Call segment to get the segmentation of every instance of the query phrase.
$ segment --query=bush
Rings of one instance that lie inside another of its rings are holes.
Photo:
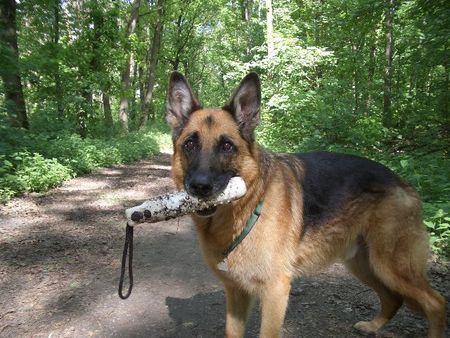
[[[2,152],[0,156],[0,201],[4,202],[21,193],[28,192],[42,192],[59,185],[66,180],[77,175],[90,172],[96,168],[135,161],[153,154],[159,150],[156,137],[160,137],[161,133],[155,129],[133,132],[127,135],[107,138],[96,138],[88,137],[84,139],[77,134],[66,132],[54,132],[34,133],[21,130],[0,129],[0,148]]]
[[[450,257],[450,202],[440,204],[438,203],[424,203],[424,216],[425,220],[424,222],[427,227],[428,231],[430,235],[430,243],[432,248],[434,252],[438,254],[446,257]]]
[[[37,153],[31,154],[27,152],[14,153],[11,159],[16,163],[14,164],[9,160],[3,159],[0,167],[0,171],[3,175],[0,179],[0,200],[4,201],[10,198],[19,192],[38,192],[45,191],[60,184],[64,181],[72,177],[73,171],[69,168],[61,164],[55,159],[45,159],[42,155]]]

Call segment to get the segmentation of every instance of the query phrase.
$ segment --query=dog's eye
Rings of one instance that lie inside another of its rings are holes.
[[[192,152],[195,148],[195,144],[193,140],[187,140],[184,144],[184,149],[189,152]]]
[[[233,151],[234,149],[234,145],[230,142],[224,142],[221,147],[223,152],[229,153]]]

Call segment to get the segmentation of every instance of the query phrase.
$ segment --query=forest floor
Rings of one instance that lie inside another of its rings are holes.
[[[134,289],[129,299],[121,300],[117,294],[124,235],[124,209],[139,203],[146,198],[174,190],[170,175],[170,154],[161,154],[153,158],[132,164],[97,170],[92,174],[76,178],[45,194],[30,194],[0,206],[0,337],[221,337],[224,331],[225,303],[222,287],[205,265],[199,251],[194,228],[188,217],[149,225],[138,226],[135,231],[134,266]],[[342,266],[336,264],[317,275],[297,280],[293,286],[283,332],[283,337],[361,337],[352,327],[355,322],[370,318],[377,312],[378,304],[375,294],[349,275]],[[423,319],[403,308],[390,324],[381,332],[380,337],[425,337],[427,324]],[[432,261],[430,275],[431,283],[449,299],[450,295],[450,277],[446,266]],[[259,315],[256,308],[248,326],[247,337],[256,337],[259,330]]]

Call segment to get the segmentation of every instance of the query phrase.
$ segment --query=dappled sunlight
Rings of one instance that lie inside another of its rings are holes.
[[[127,312],[131,315],[136,311],[144,313],[150,304],[159,300],[159,304],[163,306],[165,294],[176,296],[192,294],[192,283],[184,283],[179,287],[179,281],[189,276],[185,269],[187,262],[193,258],[200,260],[200,254],[194,250],[187,251],[181,247],[192,246],[195,236],[188,224],[182,224],[183,228],[179,231],[176,224],[166,225],[166,232],[159,229],[139,229],[136,233],[135,262],[135,290],[132,295],[132,299],[142,299],[141,303],[136,304],[120,300],[117,295],[117,290],[121,248],[122,244],[121,238],[122,232],[118,228],[117,239],[112,243],[102,237],[94,236],[86,236],[82,233],[41,233],[22,237],[6,243],[1,243],[3,258],[1,267],[2,271],[12,271],[20,267],[22,273],[2,280],[2,291],[13,291],[4,295],[14,311],[31,311],[29,319],[38,323],[45,318],[45,323],[50,327],[57,327],[69,317],[72,326],[78,317],[82,319],[94,315],[98,318],[99,322],[108,321],[108,316],[113,315],[118,323],[120,318],[127,318]],[[193,284],[199,283],[203,277],[193,274],[191,279]],[[163,251],[176,246],[182,251],[173,251],[172,256]],[[151,293],[162,289],[166,290],[158,296]],[[152,322],[160,320],[152,315]],[[45,328],[37,325],[36,330]],[[80,331],[79,334],[88,332]]]
[[[171,170],[171,166],[165,165],[150,165],[149,167],[152,169],[166,170],[170,171]]]
[[[108,183],[106,182],[97,182],[89,178],[83,177],[81,177],[77,179],[77,185],[64,185],[59,189],[62,191],[68,191],[70,192],[77,191],[84,192],[82,191],[98,190],[103,189],[108,187]]]
[[[173,190],[168,159],[163,156],[163,162],[144,161],[133,165],[120,167],[121,176],[109,176],[109,171],[100,170],[90,175],[69,181],[64,186],[41,195],[31,195],[21,200],[12,200],[0,219],[0,230],[3,236],[0,242],[0,272],[6,277],[1,280],[4,304],[8,304],[4,318],[7,324],[4,332],[23,332],[20,330],[33,322],[33,332],[46,335],[72,335],[113,334],[128,326],[130,330],[144,321],[151,326],[169,328],[173,323],[166,307],[166,297],[193,297],[202,290],[215,290],[220,286],[207,269],[199,251],[193,225],[188,217],[155,224],[143,224],[136,227],[135,234],[134,263],[135,285],[130,299],[125,301],[118,298],[117,291],[124,236],[124,211],[126,207],[135,205],[152,196]],[[14,319],[18,314],[23,322],[19,323]],[[135,181],[141,184],[130,189]]]
[[[118,303],[117,289],[124,230],[124,212],[126,204],[132,206],[153,195],[171,190],[170,169],[165,163],[171,163],[166,160],[153,166],[153,162],[143,161],[130,167],[121,166],[117,168],[101,169],[91,175],[74,179],[45,194],[33,194],[21,199],[14,199],[2,208],[2,214],[0,218],[0,272],[4,277],[1,282],[3,292],[2,304],[7,304],[6,313],[0,313],[7,322],[3,332],[15,332],[24,326],[14,319],[19,313],[22,320],[33,324],[34,332],[63,333],[68,329],[75,318],[87,315],[102,303],[100,299],[111,299],[110,307]],[[135,182],[146,183],[133,191],[130,188]],[[156,185],[155,178],[168,177]],[[147,244],[158,241],[158,236],[154,236]],[[160,235],[165,240],[170,229]],[[183,272],[176,272],[176,278],[181,278]],[[155,281],[163,278],[153,273]],[[174,224],[172,231],[177,231],[178,225]],[[167,186],[161,188],[161,182],[166,182]],[[186,226],[179,232],[186,234]],[[110,172],[122,174],[110,176]],[[138,248],[140,240],[136,239]],[[143,231],[136,231],[137,235]]]
[[[97,172],[103,175],[108,176],[118,176],[123,175],[123,169],[119,168],[101,168],[97,170]]]

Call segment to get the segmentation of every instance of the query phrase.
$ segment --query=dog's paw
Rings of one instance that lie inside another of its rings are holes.
[[[361,321],[356,323],[353,327],[357,330],[367,334],[375,334],[379,329],[382,325],[381,325],[374,320],[372,321]]]

